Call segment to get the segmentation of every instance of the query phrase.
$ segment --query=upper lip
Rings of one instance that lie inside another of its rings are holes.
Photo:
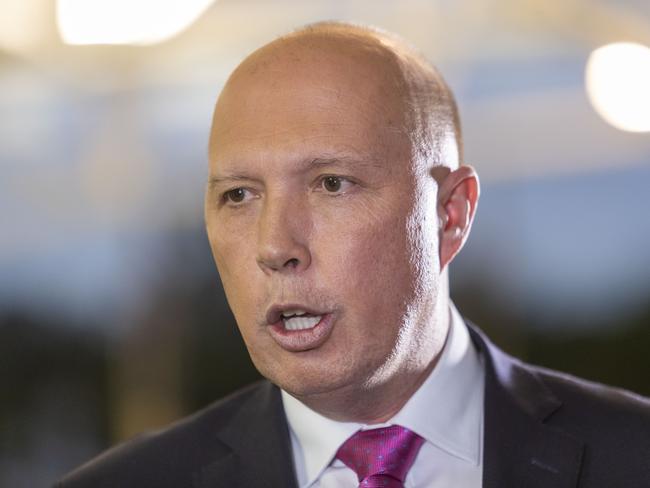
[[[323,315],[327,312],[317,310],[313,308],[306,305],[295,303],[287,303],[285,304],[276,304],[271,306],[267,311],[266,316],[266,320],[267,324],[273,324],[279,321],[283,312],[290,310],[301,310],[311,315]]]

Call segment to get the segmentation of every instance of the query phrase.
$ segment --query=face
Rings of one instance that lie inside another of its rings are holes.
[[[317,63],[310,64],[304,52],[272,58],[272,62],[256,62],[234,74],[221,96],[216,109],[211,142],[210,178],[205,203],[205,217],[210,243],[228,300],[254,364],[264,376],[296,396],[303,398],[344,389],[361,390],[395,380],[400,374],[431,361],[431,317],[438,293],[439,277],[435,179],[419,173],[406,132],[399,98],[389,76],[382,73],[381,64],[338,54],[320,53]],[[302,318],[281,318],[306,312]]]

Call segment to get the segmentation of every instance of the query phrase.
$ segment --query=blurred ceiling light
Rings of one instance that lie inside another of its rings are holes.
[[[48,0],[0,0],[0,49],[15,53],[25,54],[37,50],[41,47],[51,43],[51,39],[57,37],[52,26],[52,19],[54,8]]]
[[[212,4],[214,0],[57,0],[57,23],[62,39],[68,44],[152,44],[164,41],[178,34],[190,25]]]
[[[633,132],[650,132],[650,48],[636,43],[615,43],[603,46],[592,52],[587,63],[586,72],[586,87],[589,98],[596,111],[611,125],[621,130]]]

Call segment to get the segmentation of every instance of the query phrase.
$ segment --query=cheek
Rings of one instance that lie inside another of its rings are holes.
[[[254,255],[253,239],[245,232],[246,226],[239,226],[238,232],[225,225],[219,227],[215,226],[208,231],[211,248],[229,305],[237,317],[243,309],[250,309],[249,303],[253,298],[254,285],[252,281],[257,275],[256,270],[250,268],[257,266]]]
[[[251,219],[217,218],[215,215],[208,225],[208,234],[212,251],[220,273],[230,273],[232,269],[237,269],[240,261],[248,250],[247,248],[254,237],[252,234],[253,228]]]
[[[317,237],[317,241],[323,241],[320,251],[323,257],[319,271],[331,276],[336,290],[344,291],[345,299],[355,300],[357,307],[379,310],[388,307],[393,308],[401,302],[408,301],[412,290],[415,277],[412,266],[414,247],[409,240],[408,225],[408,209],[393,208],[391,212],[386,209],[365,214],[357,213],[350,219],[339,219],[337,228],[327,232],[329,239]]]

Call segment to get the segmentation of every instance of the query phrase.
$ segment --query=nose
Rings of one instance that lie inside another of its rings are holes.
[[[264,206],[259,222],[257,260],[258,265],[264,273],[270,275],[277,272],[286,273],[296,273],[307,269],[311,263],[311,255],[308,243],[310,227],[310,219],[304,203],[293,199],[279,199],[272,201],[268,198]]]

